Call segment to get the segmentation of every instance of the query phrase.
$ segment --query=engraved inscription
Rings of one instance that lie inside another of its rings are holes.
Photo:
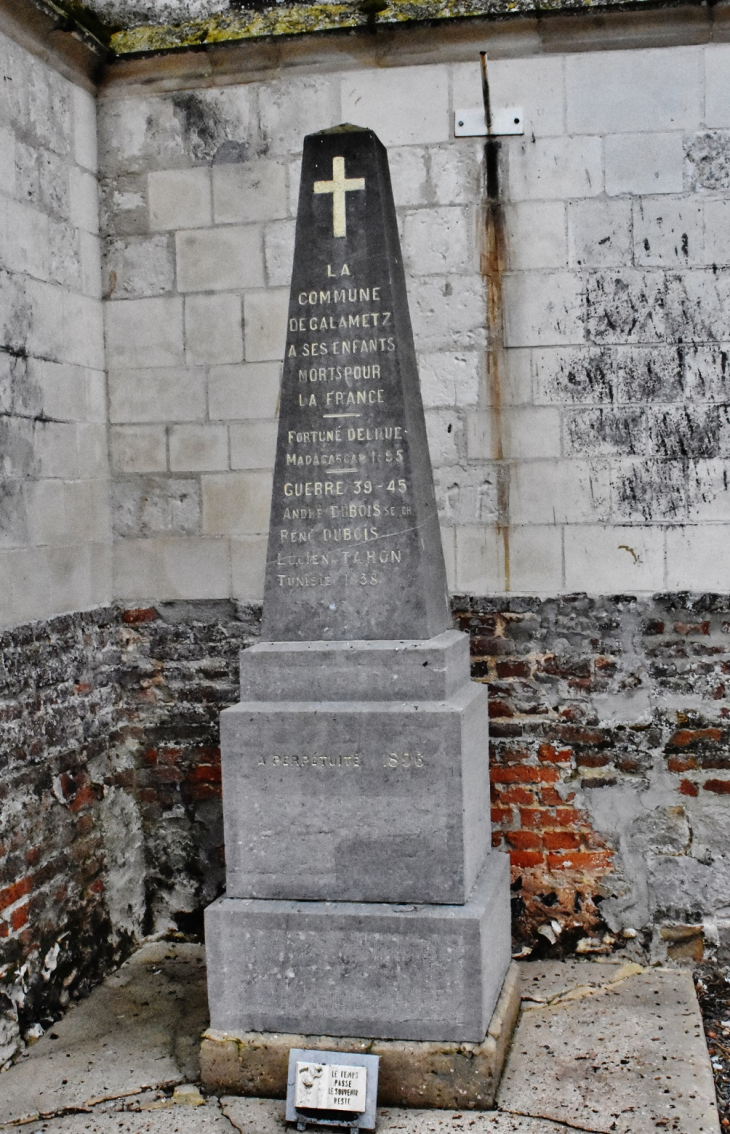
[[[294,408],[307,412],[308,423],[321,427],[286,430],[285,469],[333,470],[340,475],[329,479],[287,479],[280,485],[285,505],[280,514],[287,526],[279,526],[278,544],[329,545],[318,563],[315,548],[305,556],[276,555],[276,580],[279,588],[379,587],[402,573],[405,579],[408,566],[408,519],[413,513],[408,476],[387,474],[389,469],[404,472],[407,461],[405,425],[402,406],[391,406],[388,387],[394,376],[385,360],[368,364],[297,366],[297,389],[290,386],[283,394],[290,399],[294,390]],[[365,282],[348,288],[318,287],[300,291],[296,299],[299,306],[348,308],[347,313],[290,318],[287,356],[301,358],[377,353],[397,354],[396,339],[393,335],[362,338],[309,338],[310,332],[389,326],[391,311],[373,309],[388,291],[388,283]],[[373,543],[387,540],[389,546],[364,554],[336,549],[336,545]],[[368,424],[355,421],[367,410]],[[309,571],[310,566],[326,566],[326,571]],[[304,502],[315,507],[289,507]],[[346,263],[339,271],[352,272]]]
[[[296,1108],[330,1110],[343,1110],[362,1114],[366,1109],[367,1070],[364,1066],[307,1063],[296,1061],[295,1096]]]
[[[314,768],[362,768],[366,766],[365,758],[361,753],[337,754],[276,753],[272,754],[259,754],[257,767]],[[390,752],[382,755],[382,767],[388,769],[421,769],[426,765],[422,752]]]
[[[424,768],[424,758],[421,752],[407,753],[409,752],[401,753],[392,752],[383,755],[383,767],[390,769],[395,769]]]
[[[324,557],[325,572],[305,572],[313,563],[312,557],[277,557],[277,566],[291,569],[276,573],[279,587],[381,586],[392,573],[406,567],[407,547],[398,544],[403,520],[412,515],[407,476],[361,476],[372,469],[404,468],[406,461],[406,423],[393,419],[393,407],[389,407],[389,366],[384,362],[367,365],[327,365],[298,367],[298,387],[295,405],[316,419],[319,412],[323,428],[287,430],[286,468],[337,469],[341,477],[330,480],[286,480],[280,487],[285,501],[322,501],[322,506],[310,509],[283,508],[282,519],[298,526],[279,527],[279,544],[329,544],[329,555]],[[366,280],[364,285],[344,288],[319,287],[298,292],[298,305],[355,306],[345,314],[320,316],[293,316],[289,321],[289,357],[307,357],[397,351],[395,337],[308,339],[311,330],[341,330],[346,327],[385,327],[391,321],[391,312],[372,310],[389,288]],[[388,539],[391,547],[374,551],[361,558],[357,552],[332,550],[332,544],[371,543]],[[360,407],[371,412],[369,424],[356,424]],[[382,424],[374,424],[371,411],[383,407]],[[354,519],[374,522],[354,525],[337,523]]]
[[[390,394],[398,376],[387,358],[397,358],[397,341],[391,330],[390,280],[360,279],[361,266],[344,262],[338,265],[329,262],[314,270],[310,285],[296,292],[296,306],[309,313],[289,315],[286,360],[296,360],[296,384],[291,382],[282,389],[282,414],[301,412],[307,426],[286,430],[284,461],[286,470],[313,470],[312,479],[287,478],[279,485],[279,507],[275,492],[274,509],[280,516],[278,546],[309,545],[305,555],[277,554],[275,579],[280,589],[312,589],[346,587],[380,588],[384,583],[407,577],[409,550],[403,527],[413,513],[408,475],[388,476],[388,470],[407,471],[406,429],[402,404],[394,405]],[[365,178],[345,178],[343,157],[334,157],[332,181],[315,181],[314,194],[332,193],[334,236],[346,237],[345,193],[365,189]],[[347,550],[344,545],[383,542],[389,545],[363,555]],[[349,363],[347,356],[361,356],[363,361]],[[342,287],[327,283],[332,279],[342,279]],[[316,365],[308,365],[311,359],[323,360]]]
[[[327,754],[285,753],[283,754],[261,754],[258,759],[257,766],[303,768],[307,767],[318,768],[330,767],[335,768],[359,768],[363,766],[360,754]]]

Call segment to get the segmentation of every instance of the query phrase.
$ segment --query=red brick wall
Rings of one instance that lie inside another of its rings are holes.
[[[493,845],[509,852],[512,866],[513,931],[518,942],[534,946],[538,927],[551,927],[538,945],[556,944],[553,922],[558,921],[569,948],[585,937],[605,932],[599,906],[603,898],[601,881],[611,870],[613,851],[607,840],[593,829],[589,815],[576,804],[576,792],[572,785],[581,768],[600,768],[609,762],[605,732],[586,721],[586,696],[595,686],[595,679],[615,664],[598,649],[595,639],[581,651],[553,652],[533,610],[508,609],[478,610],[478,600],[467,600],[457,604],[457,624],[471,634],[472,676],[488,685],[490,692],[490,774],[492,786]]]
[[[0,1015],[11,1021],[20,1015],[20,1029],[42,1017],[48,1020],[64,1006],[72,993],[81,994],[109,967],[123,942],[114,934],[104,902],[103,836],[95,814],[104,787],[91,768],[102,764],[117,717],[116,643],[118,613],[97,611],[22,627],[0,635]],[[0,1064],[11,1054],[12,1038],[6,1026],[0,1046]],[[62,950],[54,947],[64,933]]]
[[[239,651],[258,633],[258,612],[225,603],[162,604],[158,610],[126,611],[114,608],[69,615],[0,634],[0,1067],[14,1053],[19,1035],[35,1022],[51,1023],[73,997],[81,996],[145,934],[154,931],[199,928],[201,909],[220,892],[223,880],[218,714],[236,698]]]
[[[644,600],[576,596],[552,600],[459,598],[454,601],[456,623],[471,634],[474,678],[490,688],[494,844],[511,854],[514,926],[517,943],[544,952],[610,948],[624,929],[637,932],[636,943],[656,956],[696,957],[709,941],[729,935],[722,918],[730,891],[730,702],[725,695],[730,669],[730,599],[680,595]],[[237,698],[238,652],[258,636],[258,611],[225,603],[173,603],[139,610],[106,609],[56,619],[0,634],[0,1062],[12,1043],[3,1041],[2,1021],[18,1018],[21,1031],[37,1020],[52,1021],[72,996],[81,995],[145,933],[163,930],[199,931],[202,910],[222,889],[224,874],[218,739],[218,713]]]
[[[114,782],[129,791],[137,803],[144,832],[147,863],[145,931],[169,928],[202,932],[202,911],[222,890],[224,883],[224,857],[220,789],[219,712],[238,699],[238,657],[241,649],[253,642],[259,631],[259,611],[225,602],[162,604],[157,608],[125,610],[121,615],[124,654],[125,719],[117,744],[130,755]]]
[[[458,598],[454,605],[457,624],[471,634],[473,678],[487,683],[490,691],[493,842],[511,853],[513,887],[513,928],[518,941],[535,947],[599,949],[621,937],[621,930],[637,931],[646,949],[660,954],[688,925],[702,935],[702,923],[709,923],[710,943],[728,932],[722,921],[730,879],[730,832],[725,794],[730,793],[730,710],[725,688],[730,668],[730,604],[725,596],[666,595],[639,601],[630,597],[594,598],[578,595],[554,600]]]

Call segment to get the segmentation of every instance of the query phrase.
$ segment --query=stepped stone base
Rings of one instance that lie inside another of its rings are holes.
[[[492,1107],[519,1011],[520,1001],[519,966],[511,962],[485,1037],[481,1043],[423,1042],[260,1032],[228,1033],[211,1029],[204,1033],[201,1046],[201,1073],[203,1085],[213,1093],[269,1098],[286,1098],[288,1054],[293,1047],[380,1055],[378,1106],[477,1110],[487,1110]]]

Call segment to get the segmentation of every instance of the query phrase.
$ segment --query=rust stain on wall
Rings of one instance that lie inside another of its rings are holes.
[[[503,384],[505,372],[505,355],[503,325],[503,275],[507,265],[504,214],[499,195],[499,172],[500,142],[492,137],[488,137],[485,145],[484,156],[485,200],[482,230],[483,247],[480,258],[480,270],[485,279],[487,304],[487,340],[486,367],[491,417],[491,441],[492,459],[499,463],[497,469],[497,530],[503,551],[504,588],[510,591],[509,467],[504,461],[504,437]]]

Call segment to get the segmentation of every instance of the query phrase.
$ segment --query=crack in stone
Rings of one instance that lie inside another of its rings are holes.
[[[523,1011],[529,1011],[549,1007],[555,1007],[581,999],[602,994],[617,987],[629,979],[646,971],[644,967],[634,962],[628,962],[620,966],[613,979],[604,982],[595,986],[579,984],[565,992],[560,993],[548,998],[542,998],[537,995],[527,994],[524,999]]]
[[[26,414],[14,411],[0,410],[0,418],[28,420],[37,423],[51,423],[72,424],[71,420],[52,417],[46,414],[42,411],[37,414]]]
[[[52,1110],[34,1112],[4,1123],[0,1122],[0,1131],[22,1127],[34,1122],[43,1121],[75,1115],[91,1114],[104,1103],[115,1102],[122,1102],[133,1099],[150,1091],[159,1091],[179,1086],[182,1080],[182,1076],[177,1080],[166,1080],[162,1082],[130,1090],[121,1094],[102,1095],[91,1098],[82,1104],[63,1106]],[[122,1113],[122,1109],[116,1109],[107,1113]],[[139,1107],[140,1111],[150,1109],[149,1107]],[[168,1102],[173,1106],[171,1098]]]
[[[498,1108],[497,1113],[501,1113],[511,1116],[524,1117],[541,1122],[548,1122],[559,1128],[572,1131],[576,1131],[580,1134],[606,1134],[601,1128],[580,1126],[561,1120],[556,1120],[545,1115],[529,1113],[516,1110],[507,1110],[503,1108]]]
[[[182,1073],[178,1079],[169,1079],[155,1084],[151,1084],[126,1092],[119,1094],[100,1095],[87,1100],[84,1106],[80,1110],[93,1108],[105,1102],[113,1102],[127,1098],[131,1098],[150,1090],[162,1090],[179,1085],[182,1079]]]

